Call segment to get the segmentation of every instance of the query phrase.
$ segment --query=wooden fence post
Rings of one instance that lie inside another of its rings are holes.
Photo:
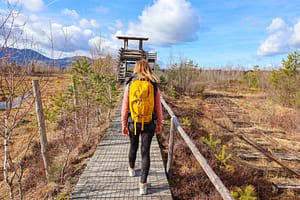
[[[171,117],[170,132],[169,138],[168,151],[167,163],[167,167],[166,171],[167,170],[168,177],[169,179],[172,175],[172,165],[173,155],[174,139],[174,116]]]
[[[161,102],[164,107],[168,112],[171,117],[171,127],[173,126],[172,130],[173,129],[177,128],[176,129],[184,140],[192,152],[198,162],[216,189],[224,200],[234,200],[229,191],[224,185],[220,179],[215,173],[207,162],[203,155],[200,152],[196,146],[190,138],[185,132],[180,125],[177,118],[172,110],[168,105],[163,98],[161,98]],[[168,168],[168,164],[167,166],[167,170],[171,170],[169,169]],[[168,163],[169,161],[169,155],[168,157]],[[169,167],[171,167],[170,165],[169,163]]]
[[[76,82],[75,78],[73,76],[72,81],[73,97],[73,104],[75,108],[74,116],[75,128],[75,133],[77,134],[79,132],[78,117],[77,107],[78,105],[78,94]]]
[[[48,143],[46,133],[45,122],[44,117],[42,104],[39,86],[39,80],[32,80],[33,92],[33,94],[35,99],[36,109],[37,119],[39,130],[40,137],[41,151],[45,169],[46,177],[48,177],[48,162],[49,164],[48,158],[49,160],[47,153],[48,147]]]

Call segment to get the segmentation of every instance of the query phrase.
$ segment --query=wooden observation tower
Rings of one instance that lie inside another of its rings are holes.
[[[124,45],[123,46],[119,51],[118,73],[118,80],[121,82],[125,81],[125,78],[131,76],[133,72],[133,67],[136,62],[142,58],[145,58],[153,68],[157,58],[157,53],[155,52],[148,52],[143,50],[143,41],[149,40],[147,39],[149,38],[138,37],[118,36],[117,37],[118,39],[122,39],[124,41]],[[138,49],[129,49],[129,44],[128,46],[130,40],[134,41],[138,41]]]

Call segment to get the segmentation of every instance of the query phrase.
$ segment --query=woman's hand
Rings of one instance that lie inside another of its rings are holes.
[[[129,131],[127,127],[125,126],[123,127],[122,128],[122,133],[124,136],[128,136],[129,135]]]
[[[162,125],[157,125],[155,129],[155,133],[158,135],[161,133],[162,129]]]

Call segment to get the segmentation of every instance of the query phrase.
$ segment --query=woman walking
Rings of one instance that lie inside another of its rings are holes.
[[[127,83],[124,93],[122,108],[122,134],[128,136],[130,140],[130,146],[128,158],[129,160],[129,167],[128,165],[129,176],[135,176],[135,167],[136,155],[139,143],[139,138],[141,135],[141,174],[139,186],[140,194],[144,195],[147,194],[147,179],[150,167],[150,149],[152,138],[154,133],[159,134],[162,129],[162,108],[160,98],[160,91],[158,87],[158,79],[154,76],[148,62],[144,59],[142,59],[136,63],[134,70],[134,74]]]

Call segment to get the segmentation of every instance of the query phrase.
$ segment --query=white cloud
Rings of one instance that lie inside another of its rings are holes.
[[[80,20],[79,23],[80,27],[83,28],[99,28],[100,26],[97,22],[97,21],[93,19],[91,20],[90,21],[84,18]]]
[[[71,10],[66,8],[62,10],[62,13],[65,15],[70,16],[75,19],[78,19],[79,18],[79,14],[74,10]]]
[[[128,35],[140,36],[144,36],[149,37],[149,41],[153,44],[160,45],[171,45],[173,44],[191,41],[197,39],[197,31],[199,28],[199,18],[196,12],[188,1],[184,0],[173,0],[171,4],[169,0],[157,0],[152,6],[148,7],[143,11],[138,23],[130,23],[128,29],[126,33]]]
[[[300,48],[300,18],[297,23],[294,26],[293,34],[292,34],[290,42],[291,44],[292,45],[296,47]]]
[[[64,9],[60,13],[74,17],[75,20],[69,20],[67,24],[63,24],[64,20],[60,22],[57,20],[53,20],[48,17],[42,15],[41,13],[37,14],[33,13],[28,15],[21,13],[15,18],[14,38],[12,38],[8,42],[9,47],[22,48],[30,48],[38,51],[49,57],[58,58],[66,56],[83,55],[90,56],[94,49],[100,46],[102,50],[102,55],[107,53],[114,54],[120,46],[117,39],[111,37],[111,35],[101,35],[100,39],[98,29],[100,26],[97,21],[93,19],[80,19],[78,13],[74,10]],[[116,22],[116,26],[122,26],[122,22]],[[0,37],[0,42],[4,39]],[[7,11],[3,10],[4,14]],[[15,34],[19,32],[19,35]]]
[[[97,53],[98,55],[103,54],[108,54],[106,53],[112,54],[112,52],[116,52],[114,51],[120,47],[114,43],[113,42],[98,36],[92,38],[88,41],[89,47],[93,50],[99,51],[94,53]]]
[[[9,0],[10,3],[14,5],[16,4],[20,4],[21,5],[26,9],[30,11],[36,12],[37,11],[41,11],[45,6],[43,0]]]
[[[288,39],[290,33],[282,32],[276,32],[268,37],[260,46],[258,50],[258,55],[261,56],[268,56],[272,55],[281,54],[285,53],[289,51]]]
[[[288,27],[284,21],[280,18],[276,18],[274,19],[273,19],[271,24],[267,27],[267,29],[269,32],[282,31],[280,30],[284,31],[288,29]]]
[[[23,24],[26,22],[23,28],[23,33],[22,37],[23,43],[17,42],[26,46],[29,48],[38,49],[42,49],[43,51],[48,53],[52,51],[51,47],[53,42],[54,51],[59,52],[69,53],[73,52],[84,51],[89,52],[91,47],[89,45],[90,40],[95,37],[95,33],[92,30],[73,25],[66,26],[59,23],[52,23],[47,19],[34,15],[27,17],[21,14],[16,22],[16,25]],[[19,48],[25,48],[20,46],[19,46]],[[46,55],[50,56],[51,54]],[[33,45],[31,46],[27,45]]]
[[[262,42],[258,49],[257,54],[257,55],[262,56],[270,56],[274,55],[287,53],[292,50],[296,48],[300,48],[300,18],[295,24],[293,27],[289,27],[284,21],[284,20],[280,18],[277,18],[273,19],[271,24],[267,27],[267,32],[268,30],[270,34],[265,41]]]
[[[122,24],[121,20],[116,20],[114,24],[111,26],[106,27],[109,29],[107,30],[110,30],[113,34],[113,32],[121,30],[123,27],[123,22]]]
[[[91,50],[100,45],[103,50],[103,53],[111,53],[116,52],[119,47],[117,39],[112,39],[110,35],[101,35],[101,39],[98,35],[99,35],[98,29],[100,26],[96,20],[92,19],[81,19],[78,13],[74,10],[64,9],[60,13],[64,18],[66,14],[76,20],[63,20],[59,21],[60,18],[52,19],[47,16],[43,16],[42,12],[37,13],[31,12],[24,12],[27,13],[32,13],[27,15],[22,12],[14,19],[14,29],[10,39],[8,41],[8,46],[18,48],[30,48],[38,51],[49,57],[57,58],[65,56],[83,55],[90,56]],[[43,1],[25,0],[20,0],[19,3],[23,8],[31,2],[33,4],[36,2],[41,2]],[[115,26],[121,26],[121,22],[117,22]],[[42,8],[42,6],[38,6],[34,9]],[[0,42],[3,42],[3,38],[0,38]],[[10,3],[14,3],[11,1],[19,1],[17,0],[11,0]],[[3,10],[3,14],[8,11]]]

